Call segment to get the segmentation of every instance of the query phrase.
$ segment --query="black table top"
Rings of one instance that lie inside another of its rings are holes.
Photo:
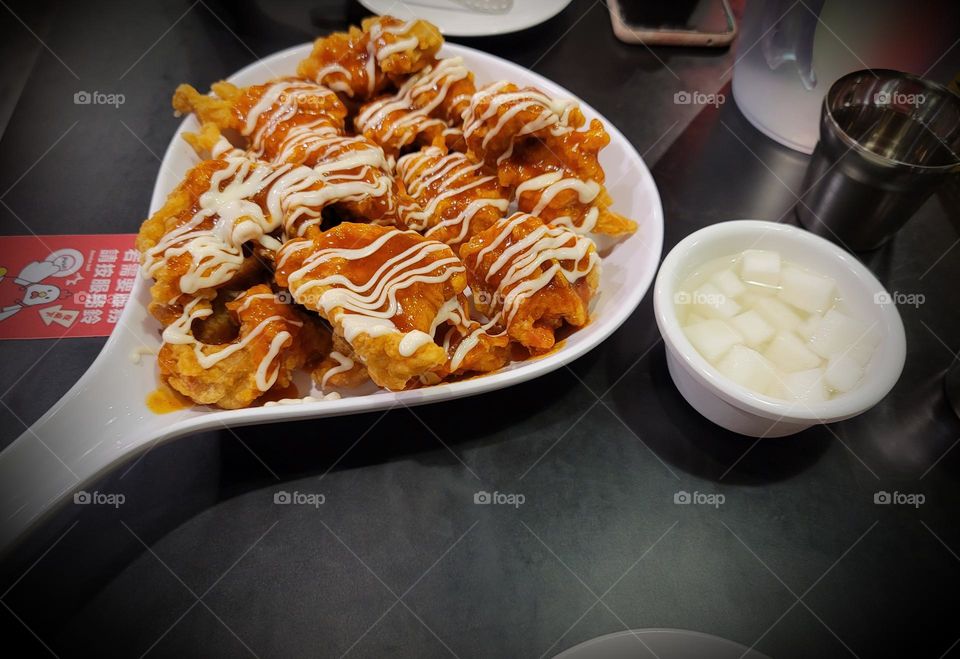
[[[3,639],[30,656],[386,656],[539,657],[623,628],[687,628],[730,638],[775,657],[960,655],[955,594],[960,586],[960,449],[960,422],[947,407],[941,381],[960,345],[958,205],[945,194],[932,198],[891,244],[861,258],[891,291],[924,295],[923,305],[900,307],[909,342],[906,369],[891,395],[863,416],[782,439],[755,441],[713,427],[687,405],[669,380],[649,293],[626,324],[598,348],[565,369],[508,390],[418,409],[204,433],[166,444],[97,483],[95,489],[126,495],[121,508],[67,506],[3,565]],[[152,3],[15,3],[1,7],[3,87],[0,102],[0,214],[3,234],[134,232],[145,215],[161,155],[178,124],[169,108],[170,91],[182,80],[202,87],[265,55],[359,20],[362,8],[336,0],[266,4],[175,0]],[[765,139],[729,101],[716,108],[673,104],[679,90],[731,93],[723,73],[734,61],[730,51],[633,47],[614,41],[604,3],[575,0],[560,16],[519,35],[460,41],[520,63],[564,85],[611,119],[645,156],[660,189],[666,216],[665,250],[699,227],[727,219],[754,218],[789,221],[808,158]],[[0,442],[8,444],[57,400],[93,361],[103,339],[0,342],[5,382],[23,377],[0,397]],[[73,105],[74,92],[92,89],[126,95],[121,108]],[[324,494],[323,506],[274,506],[275,491]],[[524,495],[521,506],[477,506],[472,499],[481,490]],[[920,507],[874,505],[878,491],[924,494]],[[720,507],[674,505],[680,491],[724,494]]]

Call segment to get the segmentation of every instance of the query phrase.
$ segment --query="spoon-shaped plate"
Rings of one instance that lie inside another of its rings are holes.
[[[387,409],[396,405],[411,406],[469,396],[506,387],[546,374],[585,354],[614,332],[633,312],[651,284],[661,253],[663,234],[662,206],[652,176],[634,147],[610,122],[603,120],[612,140],[601,156],[615,210],[638,221],[640,230],[611,249],[604,249],[600,289],[590,325],[572,334],[560,349],[540,359],[514,363],[491,375],[398,393],[379,390],[365,396],[226,411],[195,407],[157,416],[144,403],[157,384],[156,360],[147,353],[137,364],[133,357],[139,350],[159,350],[159,324],[145,311],[149,299],[148,282],[138,278],[130,301],[108,341],[90,369],[61,400],[0,454],[0,550],[8,546],[72,493],[116,465],[164,441],[205,429],[358,413]],[[446,43],[441,56],[462,56],[481,84],[503,79],[540,88],[556,97],[573,97],[568,91],[525,68],[471,48]],[[191,116],[183,122],[164,155],[149,211],[158,209],[186,171],[198,161],[179,133],[199,128]],[[278,76],[294,74],[297,62],[310,54],[310,43],[274,54],[237,72],[228,80],[242,86],[261,83]],[[599,116],[591,107],[581,104],[588,119]],[[135,218],[131,218],[131,230],[137,229]]]

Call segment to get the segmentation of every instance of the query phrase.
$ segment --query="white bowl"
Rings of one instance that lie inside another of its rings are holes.
[[[668,368],[675,385],[688,403],[707,419],[733,432],[755,437],[778,437],[797,433],[813,425],[838,421],[859,415],[877,404],[895,385],[903,369],[906,347],[903,325],[895,304],[878,302],[890,299],[882,284],[854,257],[829,241],[793,226],[766,221],[740,220],[719,223],[700,230],[688,236],[674,247],[663,261],[655,283],[654,300],[656,321],[665,343]],[[835,279],[843,302],[850,314],[864,321],[882,334],[882,339],[875,351],[857,388],[823,402],[809,403],[785,401],[756,393],[728,379],[699,354],[682,331],[674,303],[674,295],[678,285],[698,267],[714,259],[739,253],[748,248],[778,250],[787,260]]]

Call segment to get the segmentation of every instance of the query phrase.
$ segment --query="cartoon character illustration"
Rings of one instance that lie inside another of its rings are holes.
[[[70,293],[51,283],[44,283],[47,278],[63,278],[74,274],[83,266],[83,255],[77,250],[68,248],[54,251],[44,261],[35,261],[26,265],[16,277],[11,277],[5,267],[0,267],[0,321],[6,320],[26,307],[48,304],[64,298],[69,297]]]

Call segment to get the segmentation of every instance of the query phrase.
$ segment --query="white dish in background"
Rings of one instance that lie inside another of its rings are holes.
[[[675,246],[663,261],[655,284],[654,301],[656,320],[665,343],[668,368],[675,385],[688,403],[709,420],[731,431],[754,437],[779,437],[796,433],[816,424],[835,422],[861,414],[878,403],[895,385],[903,369],[906,351],[904,328],[895,305],[875,303],[890,298],[882,285],[860,261],[836,245],[807,231],[788,225],[765,221],[739,220],[711,225],[688,236]],[[881,332],[883,337],[866,368],[862,381],[856,389],[822,402],[810,403],[786,401],[755,393],[725,377],[698,352],[687,338],[677,317],[674,300],[676,288],[695,269],[714,259],[739,253],[748,248],[775,250],[795,264],[834,279],[844,306],[852,315]]]
[[[633,659],[649,657],[660,659],[770,659],[753,649],[723,638],[699,632],[677,629],[641,629],[617,632],[588,640],[557,655],[553,659]]]
[[[633,313],[652,282],[662,250],[663,216],[659,196],[650,172],[633,146],[609,121],[603,120],[612,140],[601,155],[614,210],[639,222],[639,231],[621,242],[603,260],[600,289],[592,314],[592,322],[566,339],[563,347],[539,359],[515,363],[493,374],[400,393],[378,390],[374,394],[332,400],[227,411],[193,407],[163,415],[153,414],[144,401],[157,385],[156,360],[147,354],[139,365],[132,363],[131,354],[144,348],[155,351],[160,348],[159,325],[147,312],[149,283],[138,277],[130,302],[100,355],[79,382],[46,414],[0,455],[0,550],[23,533],[58,502],[115,465],[163,441],[205,429],[361,413],[449,400],[503,388],[549,373],[588,352],[615,331]],[[440,56],[462,56],[480,83],[504,79],[538,87],[556,97],[573,97],[564,88],[520,66],[468,47],[446,44]],[[192,115],[183,122],[164,154],[150,206],[152,214],[198,159],[179,134],[199,129]],[[261,83],[276,76],[294,74],[297,63],[308,55],[313,44],[305,44],[272,55],[237,72],[228,79],[241,86]],[[585,104],[581,105],[588,119],[601,116]],[[142,218],[130,218],[130,231],[137,230]]]
[[[569,5],[572,0],[514,0],[509,11],[502,13],[486,13],[469,9],[453,0],[409,0],[405,2],[394,0],[359,0],[360,4],[374,13],[393,15],[403,19],[418,18],[424,19],[436,25],[444,35],[464,37],[490,36],[515,32],[541,24],[558,14]]]

